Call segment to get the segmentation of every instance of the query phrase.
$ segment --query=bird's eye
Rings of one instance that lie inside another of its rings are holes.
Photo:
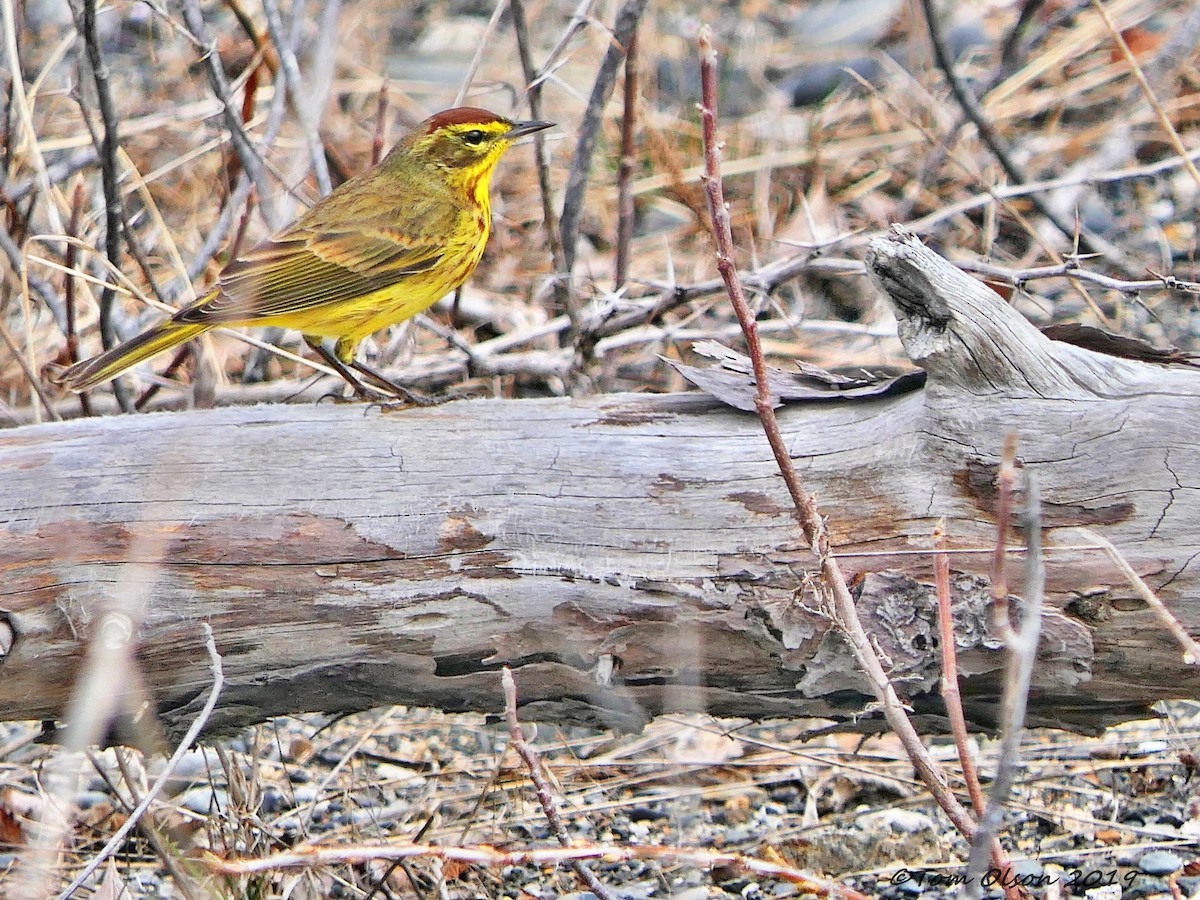
[[[462,138],[465,143],[471,146],[479,146],[484,142],[485,138],[484,132],[480,130],[471,130],[463,134]]]

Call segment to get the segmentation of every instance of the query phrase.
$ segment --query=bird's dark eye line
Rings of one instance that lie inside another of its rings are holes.
[[[483,131],[475,129],[467,132],[463,134],[463,141],[469,145],[477,146],[484,142],[485,136]]]

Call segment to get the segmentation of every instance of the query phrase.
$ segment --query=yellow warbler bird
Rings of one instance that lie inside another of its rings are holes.
[[[93,358],[68,367],[55,379],[69,390],[82,391],[113,378],[137,364],[219,326],[278,326],[295,330],[361,394],[364,384],[347,369],[353,368],[401,394],[408,394],[353,360],[358,343],[372,333],[416,315],[462,284],[480,261],[491,229],[489,185],[500,158],[516,139],[551,126],[548,121],[515,122],[482,109],[466,107],[446,110],[431,116],[403,138],[375,168],[348,180],[309,209],[293,223],[228,264],[210,293],[145,332]],[[331,354],[321,343],[323,338],[337,339]]]

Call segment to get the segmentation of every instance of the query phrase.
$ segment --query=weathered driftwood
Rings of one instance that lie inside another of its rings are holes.
[[[700,394],[456,403],[392,413],[355,407],[263,407],[114,418],[21,428],[0,435],[0,637],[0,718],[53,718],[60,715],[96,620],[114,596],[144,598],[137,653],[146,687],[169,728],[186,727],[210,681],[200,623],[212,623],[228,683],[209,729],[226,729],[282,712],[355,710],[389,703],[499,711],[499,666],[516,668],[526,718],[636,724],[661,709],[704,709],[720,715],[853,717],[870,700],[834,627],[814,612],[804,583],[808,556],[757,420]],[[909,579],[929,577],[929,532],[942,515],[954,548],[989,548],[994,540],[994,472],[1005,432],[1019,431],[1021,462],[1037,476],[1044,499],[1050,603],[1030,713],[1033,722],[1089,729],[1137,713],[1161,697],[1200,696],[1200,679],[1103,555],[1082,548],[1072,525],[1089,525],[1112,540],[1195,634],[1200,623],[1196,589],[1200,551],[1200,468],[1194,424],[1200,417],[1200,375],[1096,355],[1045,339],[991,291],[903,235],[874,243],[867,266],[895,303],[905,346],[930,377],[926,388],[899,396],[794,405],[780,410],[781,424],[809,491],[816,493],[847,571],[868,574],[859,604],[907,699],[922,716],[939,717],[934,618],[928,590]],[[963,694],[975,722],[991,721],[1004,663],[987,624],[984,552],[955,554]]]

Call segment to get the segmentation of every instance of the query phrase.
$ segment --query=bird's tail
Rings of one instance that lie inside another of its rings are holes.
[[[74,364],[57,375],[52,379],[66,389],[77,392],[86,390],[116,377],[135,365],[183,343],[210,329],[210,324],[183,324],[167,319],[145,332],[90,359]]]

